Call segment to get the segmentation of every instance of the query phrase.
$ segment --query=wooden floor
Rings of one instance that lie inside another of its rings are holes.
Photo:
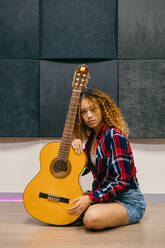
[[[94,248],[98,247],[111,248],[161,248],[165,248],[165,203],[152,203],[148,204],[147,210],[143,219],[140,223],[129,226],[124,226],[116,228],[92,232],[85,229],[84,226],[77,225],[65,227],[50,226],[39,222],[28,215],[24,209],[22,202],[0,202],[0,248],[6,248],[10,247],[15,248],[54,248],[58,247],[63,248],[84,248],[89,247]]]

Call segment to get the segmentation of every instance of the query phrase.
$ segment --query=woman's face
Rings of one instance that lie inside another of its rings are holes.
[[[80,109],[81,117],[84,122],[88,127],[92,128],[96,131],[99,131],[102,125],[103,125],[101,109],[99,105],[96,103],[93,107],[90,100],[86,98],[82,98],[81,105],[80,104]]]

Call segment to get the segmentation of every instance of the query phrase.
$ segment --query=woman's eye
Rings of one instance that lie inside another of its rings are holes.
[[[81,114],[85,114],[85,111],[81,111]]]
[[[89,109],[92,111],[90,112],[95,112],[95,109],[93,108]]]

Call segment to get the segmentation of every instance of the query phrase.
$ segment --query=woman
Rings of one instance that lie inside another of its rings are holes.
[[[94,178],[91,192],[78,198],[72,202],[76,204],[72,208],[68,209],[68,214],[79,215],[84,214],[83,221],[86,228],[93,229],[100,229],[136,223],[141,219],[144,213],[146,205],[142,194],[140,190],[136,175],[136,170],[130,145],[127,138],[129,131],[126,123],[119,109],[110,97],[106,94],[98,90],[90,90],[81,94],[75,125],[74,131],[76,139],[71,143],[77,154],[83,151],[80,138],[87,138],[87,142],[85,146],[85,151],[88,158],[88,169],[91,170]]]

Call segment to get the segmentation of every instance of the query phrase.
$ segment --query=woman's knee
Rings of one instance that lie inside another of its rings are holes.
[[[98,229],[99,227],[99,217],[97,213],[98,212],[94,210],[96,209],[89,208],[86,212],[83,219],[83,222],[86,228],[91,229]]]

